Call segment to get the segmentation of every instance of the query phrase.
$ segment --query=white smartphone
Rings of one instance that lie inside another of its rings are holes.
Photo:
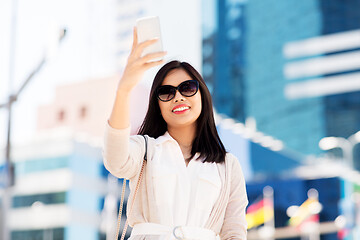
[[[136,23],[138,42],[139,43],[155,38],[156,38],[160,39],[155,43],[145,48],[142,55],[143,56],[150,53],[162,52],[163,50],[163,46],[162,42],[160,24],[159,17],[157,16],[150,16],[152,17],[148,17],[137,19]],[[159,60],[161,59],[154,59],[154,61]]]

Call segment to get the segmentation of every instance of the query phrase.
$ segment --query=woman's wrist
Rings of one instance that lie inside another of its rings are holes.
[[[117,93],[122,95],[123,96],[130,95],[131,92],[133,88],[134,87],[126,86],[120,83],[118,86],[117,91]]]

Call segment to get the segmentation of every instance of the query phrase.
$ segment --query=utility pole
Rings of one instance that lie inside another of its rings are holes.
[[[11,135],[12,111],[13,105],[17,100],[19,96],[24,89],[38,72],[42,69],[48,58],[48,57],[45,53],[43,57],[35,69],[30,73],[16,93],[10,93],[8,99],[7,103],[0,104],[0,108],[6,107],[8,111],[7,133],[7,137],[5,153],[5,168],[6,180],[4,184],[5,186],[3,193],[1,204],[2,204],[1,215],[1,232],[2,240],[10,240],[10,234],[9,230],[8,225],[9,214],[8,213],[11,206],[12,187],[15,183],[14,169],[15,171],[14,165],[11,159]],[[64,38],[66,33],[66,29],[62,29],[60,33],[58,38],[59,42]],[[10,72],[10,80],[14,79],[13,78]],[[14,51],[11,51],[10,55],[15,54]],[[9,57],[14,59],[14,56]],[[13,71],[11,68],[9,72]],[[14,65],[11,62],[10,65]]]
[[[11,131],[12,101],[15,101],[12,98],[11,93],[13,89],[12,85],[14,81],[15,55],[16,44],[17,22],[17,0],[13,0],[12,3],[11,27],[10,38],[9,66],[9,95],[8,102],[0,105],[0,107],[6,107],[8,111],[7,133],[7,137],[5,153],[5,160],[4,175],[5,173],[4,182],[4,187],[3,195],[1,199],[1,205],[2,205],[0,222],[1,226],[0,231],[2,239],[6,240],[10,239],[10,235],[7,224],[8,222],[8,212],[10,208],[11,204],[11,187],[14,183],[14,167],[10,160],[11,136]]]

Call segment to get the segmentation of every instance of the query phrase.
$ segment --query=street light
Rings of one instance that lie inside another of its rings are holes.
[[[359,143],[360,143],[360,131],[358,131],[358,132],[354,134],[347,138],[339,137],[326,137],[321,139],[319,143],[320,150],[321,149],[327,151],[335,148],[339,148],[342,149],[343,158],[347,161],[347,165],[352,169],[354,168],[354,158],[353,154],[354,146]]]
[[[337,137],[326,137],[320,140],[319,147],[323,150],[328,150],[336,148],[342,148],[343,156],[348,163],[348,165],[352,171],[354,168],[354,160],[353,151],[356,144],[360,143],[360,130],[358,132],[354,134],[347,138]],[[356,223],[356,217],[354,214],[354,206],[352,201],[350,197],[345,197],[343,203],[343,208],[346,208],[344,216],[349,222],[349,225]],[[352,196],[354,189],[353,184],[349,181],[345,181],[344,188],[344,192],[345,196]],[[353,237],[355,234],[355,230],[353,230],[352,233]]]
[[[333,149],[338,148],[342,149],[343,158],[344,158],[350,168],[353,168],[353,146],[348,139],[347,139],[340,137],[325,137],[320,140],[319,145],[320,148],[325,151]]]
[[[7,212],[10,206],[10,189],[14,184],[14,165],[11,160],[11,133],[12,125],[11,127],[12,119],[12,112],[13,104],[17,101],[19,96],[24,89],[38,72],[42,69],[44,65],[49,59],[49,51],[53,55],[52,49],[48,48],[46,53],[41,60],[37,66],[29,75],[25,80],[19,89],[14,93],[9,95],[7,103],[0,104],[0,108],[7,108],[8,112],[7,133],[7,139],[5,153],[5,170],[4,172],[6,176],[4,186],[5,186],[1,202],[2,206],[2,212],[0,222],[0,231],[2,236],[1,240],[6,240],[10,239],[10,238],[7,226],[8,216]],[[66,32],[66,29],[62,29],[56,36],[59,44],[65,36]]]

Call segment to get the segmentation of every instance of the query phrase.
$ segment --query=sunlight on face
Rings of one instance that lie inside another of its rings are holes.
[[[171,100],[167,102],[163,102],[158,100],[161,112],[162,115],[168,126],[168,128],[171,127],[177,128],[180,127],[192,126],[196,127],[196,121],[200,115],[202,107],[201,96],[200,89],[194,96],[188,97],[182,96],[177,90],[175,97]],[[175,69],[170,71],[163,81],[162,85],[169,85],[177,87],[178,85],[187,80],[193,80],[190,76],[185,70],[181,69]]]

